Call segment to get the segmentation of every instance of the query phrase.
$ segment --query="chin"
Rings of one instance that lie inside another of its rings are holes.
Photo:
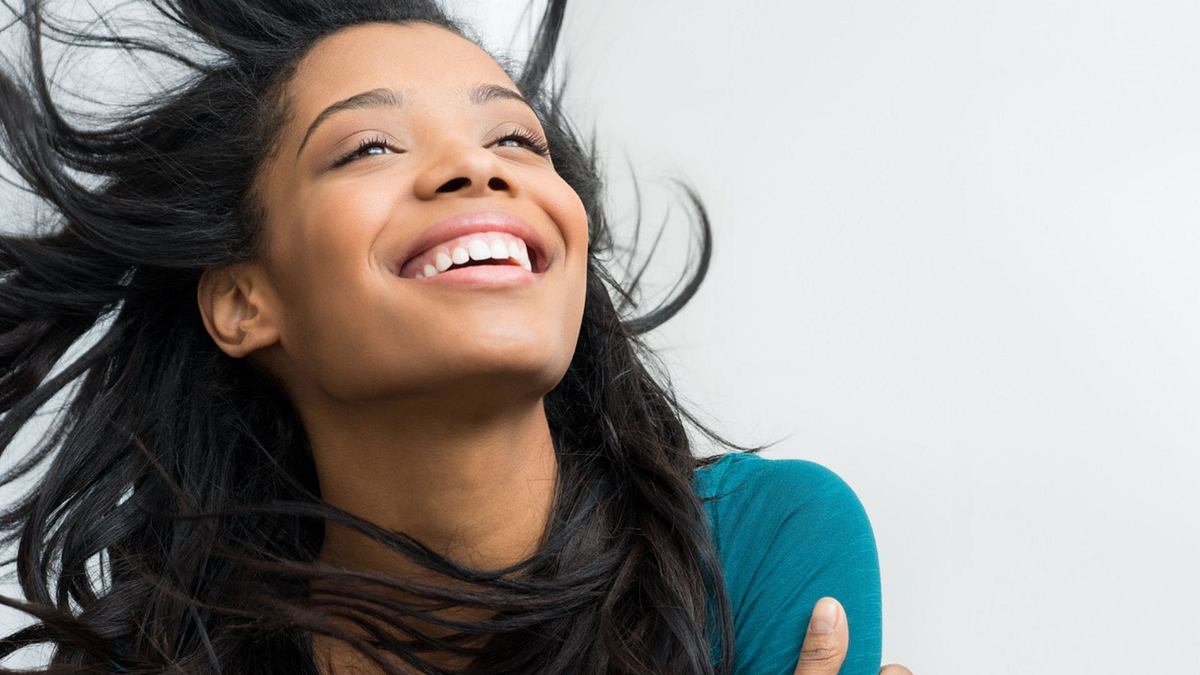
[[[508,358],[477,363],[473,372],[477,378],[498,387],[510,390],[517,387],[541,394],[545,394],[556,386],[562,379],[570,362],[570,356],[563,358],[559,355],[550,356],[544,353],[513,354]],[[464,373],[469,379],[472,374]]]

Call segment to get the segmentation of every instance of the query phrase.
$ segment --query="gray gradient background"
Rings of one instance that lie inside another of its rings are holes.
[[[669,227],[652,266],[649,303],[663,295],[685,262],[686,221],[668,177],[687,179],[711,208],[716,244],[710,275],[693,303],[654,337],[679,392],[708,421],[743,444],[782,439],[766,456],[807,458],[832,468],[855,488],[875,525],[883,576],[885,661],[902,661],[920,675],[971,673],[1199,673],[1199,517],[1200,381],[1200,50],[1195,39],[1200,3],[1184,1],[721,3],[710,0],[589,0],[571,6],[561,53],[571,65],[570,108],[581,129],[595,128],[610,172],[614,214],[630,215],[629,163],[645,188],[646,245],[663,219]],[[508,36],[528,23],[521,1],[455,3],[493,46],[520,58],[525,42]],[[2,612],[4,629],[18,619]]]

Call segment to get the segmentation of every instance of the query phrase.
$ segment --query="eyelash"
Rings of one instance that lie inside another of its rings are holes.
[[[522,129],[517,129],[495,140],[493,144],[508,140],[517,140],[532,151],[541,156],[549,156],[549,148],[547,142],[540,134]],[[376,136],[362,139],[356,148],[338,158],[334,163],[333,167],[338,167],[348,163],[364,155],[363,151],[370,147],[383,146],[396,150],[384,138]]]
[[[545,156],[549,156],[549,148],[546,140],[540,135],[534,132],[519,128],[494,141],[497,143],[501,141],[515,139],[520,141],[539,155]]]
[[[346,153],[340,157],[334,162],[333,166],[338,167],[348,163],[361,156],[364,150],[370,147],[383,146],[396,150],[382,137],[375,136],[362,139],[354,150]]]

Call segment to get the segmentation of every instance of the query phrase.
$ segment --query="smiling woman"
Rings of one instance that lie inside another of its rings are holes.
[[[0,72],[4,158],[56,215],[29,234],[0,236],[0,448],[7,448],[34,414],[68,385],[77,385],[58,425],[4,480],[46,468],[36,487],[0,516],[9,543],[20,541],[16,568],[25,599],[0,598],[37,620],[4,638],[0,658],[30,644],[50,644],[53,673],[770,673],[793,669],[816,598],[835,593],[845,606],[811,622],[841,636],[853,625],[844,673],[875,673],[879,655],[878,569],[870,526],[854,493],[829,471],[801,462],[767,462],[700,425],[653,376],[641,336],[680,311],[704,279],[711,249],[708,217],[690,191],[702,237],[701,263],[678,296],[640,317],[630,315],[637,280],[620,284],[600,262],[613,246],[603,211],[596,160],[567,123],[547,75],[565,4],[549,3],[524,70],[512,73],[431,2],[374,0],[160,1],[150,7],[217,55],[202,61],[171,44],[142,37],[82,33],[33,3],[19,16],[30,37],[28,72]],[[186,84],[89,126],[78,126],[55,99],[42,62],[42,38],[167,55],[193,71]],[[706,458],[693,455],[684,420],[737,453]],[[66,350],[95,328],[95,343],[68,358]]]

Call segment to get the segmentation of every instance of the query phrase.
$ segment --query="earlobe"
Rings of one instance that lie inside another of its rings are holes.
[[[278,328],[261,277],[246,265],[233,265],[224,267],[206,269],[202,274],[197,287],[197,300],[205,328],[219,348],[231,357],[240,358],[277,342],[279,338]]]

